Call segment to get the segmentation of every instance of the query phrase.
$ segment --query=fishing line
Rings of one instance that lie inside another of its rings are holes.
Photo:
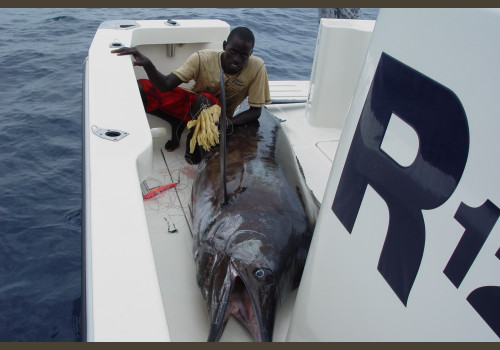
[[[179,192],[180,191],[176,188],[174,188],[178,201],[179,199],[179,203],[181,206],[182,212],[186,221],[186,222],[190,222],[190,218],[187,217],[183,206],[182,205],[183,201],[182,203]],[[166,159],[163,149],[161,149],[161,153],[167,168],[167,170],[170,175],[171,179],[173,179],[173,177],[167,162]],[[193,235],[193,231],[192,233],[191,225],[188,224],[189,230],[192,237]]]
[[[172,198],[173,194],[168,190],[160,193],[155,196],[144,201],[144,205],[148,207],[151,210],[158,212],[162,211],[167,210],[175,206],[175,197]],[[167,180],[164,174],[163,181],[156,178],[150,177],[144,180],[148,186],[152,188],[155,187],[161,186],[169,181]]]
[[[224,81],[223,77],[223,73],[222,56],[221,57],[220,76],[221,102],[221,106],[220,129],[221,127],[220,136],[220,171],[222,183],[221,186],[221,203],[223,204],[227,203],[226,173],[226,128],[227,124],[226,111],[226,102]]]

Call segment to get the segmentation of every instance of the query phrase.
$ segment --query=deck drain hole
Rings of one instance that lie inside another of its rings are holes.
[[[109,131],[105,133],[106,136],[111,137],[117,137],[121,135],[121,133],[116,131]]]
[[[98,127],[94,125],[92,125],[91,129],[94,134],[104,139],[106,139],[112,141],[118,141],[130,134],[127,132],[115,129],[103,129]]]

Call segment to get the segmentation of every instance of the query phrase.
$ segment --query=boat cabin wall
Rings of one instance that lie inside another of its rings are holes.
[[[311,125],[319,127],[328,127],[342,129],[350,106],[351,101],[366,54],[376,21],[370,20],[321,19],[312,71],[310,89],[306,109],[307,120]]]

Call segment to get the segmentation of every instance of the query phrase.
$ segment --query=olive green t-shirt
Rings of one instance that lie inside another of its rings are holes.
[[[261,107],[271,102],[267,72],[263,60],[256,56],[250,56],[244,68],[237,74],[231,75],[224,73],[224,77],[226,101],[226,116],[232,117],[237,107],[247,96],[249,105],[253,107]],[[195,83],[191,90],[196,93],[204,92],[212,94],[220,100],[220,79],[221,55],[224,51],[208,50],[201,50],[191,55],[186,61],[183,66],[172,72],[177,76],[185,83],[194,79]]]

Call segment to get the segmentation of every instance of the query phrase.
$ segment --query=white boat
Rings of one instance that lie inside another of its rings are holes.
[[[500,10],[477,9],[381,9],[376,21],[321,19],[310,81],[270,81],[272,101],[286,102],[265,107],[281,120],[285,131],[302,166],[308,186],[322,205],[301,284],[281,308],[276,321],[273,341],[498,341],[500,336],[500,229],[497,224],[500,202],[499,180],[500,84],[500,50],[496,42],[500,28]],[[113,47],[138,46],[164,74],[180,66],[191,53],[204,48],[220,49],[229,32],[229,24],[218,20],[176,20],[110,21],[102,23],[96,33],[84,65],[84,293],[84,340],[89,341],[206,341],[209,327],[208,317],[196,281],[192,254],[189,204],[192,181],[197,168],[184,162],[184,146],[171,153],[162,148],[170,135],[170,125],[144,111],[135,80],[147,77],[141,68],[133,68],[130,57],[111,54]],[[236,321],[231,318],[220,341],[252,341],[250,334]],[[152,187],[179,181],[176,187],[144,201],[140,185]]]

